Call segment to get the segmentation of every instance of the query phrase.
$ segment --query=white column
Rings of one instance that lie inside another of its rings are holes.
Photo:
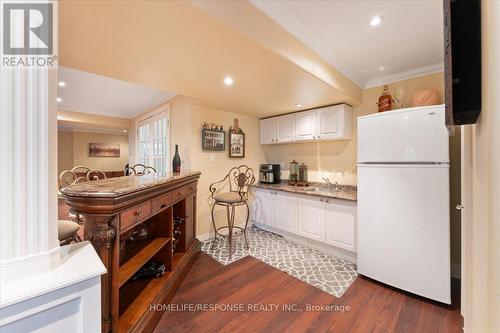
[[[2,68],[1,74],[0,155],[0,268],[4,277],[10,267],[19,266],[19,262],[26,261],[34,262],[35,257],[46,257],[51,250],[58,247],[57,232],[57,120],[55,96],[56,92],[56,70],[37,68],[24,69],[18,68]],[[42,265],[43,260],[38,260]]]

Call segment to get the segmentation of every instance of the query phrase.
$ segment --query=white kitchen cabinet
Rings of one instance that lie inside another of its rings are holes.
[[[311,110],[298,112],[291,114],[264,119],[260,121],[260,144],[273,144],[289,142],[340,140],[352,139],[352,131],[353,121],[352,108],[345,104],[340,104]]]
[[[314,196],[300,195],[299,194],[297,203],[298,229],[298,234],[305,237],[323,242],[325,241],[325,203],[323,198]]]
[[[252,190],[253,194],[253,199],[251,205],[250,219],[254,222],[265,225],[270,226],[274,226],[274,213],[275,209],[274,204],[274,196],[272,191],[261,189],[255,188]]]
[[[271,189],[252,188],[253,198],[251,205],[250,221],[266,226],[272,227],[274,232],[284,231],[288,233],[300,236],[355,253],[357,240],[356,229],[357,205],[355,201],[293,193]]]
[[[260,190],[256,196],[259,197],[259,202],[260,200],[259,206],[260,210],[257,216],[256,221],[265,225],[273,227],[275,225],[274,221],[275,217],[275,202],[273,194],[274,192],[266,190]]]
[[[275,143],[275,124],[276,122],[274,118],[266,118],[268,119],[264,119],[260,120],[260,144],[271,144]]]
[[[280,191],[274,191],[275,214],[274,212],[275,220],[275,227],[292,233],[297,233],[297,194],[293,193],[286,192]]]
[[[316,138],[316,110],[309,110],[311,111],[306,111],[294,113],[295,135],[294,134],[295,141],[307,141],[312,140]]]
[[[356,252],[356,203],[344,200],[326,199],[325,212],[326,241],[327,243],[349,251]]]
[[[269,119],[275,119],[275,127],[276,131],[275,136],[275,142],[281,143],[293,141],[294,139],[294,118],[293,114],[289,114],[291,115],[286,115],[273,118]]]
[[[316,139],[321,140],[351,139],[352,135],[352,112],[351,108],[345,105],[335,105],[337,106],[324,107],[316,110],[316,122],[317,126]]]
[[[260,120],[260,144],[270,144],[290,142],[294,140],[294,119],[293,115],[284,115],[282,116],[274,117]]]

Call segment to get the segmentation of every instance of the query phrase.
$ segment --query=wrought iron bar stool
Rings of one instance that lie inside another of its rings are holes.
[[[127,166],[124,171],[125,175],[129,174],[132,175],[140,176],[151,173],[156,173],[156,169],[150,166],[147,166],[143,164],[136,164],[133,166]]]
[[[210,185],[209,189],[212,197],[215,201],[212,207],[211,212],[212,221],[215,233],[214,239],[212,243],[212,249],[213,249],[218,236],[224,237],[225,235],[220,234],[218,230],[228,228],[229,253],[232,258],[232,237],[233,227],[243,231],[246,247],[249,248],[246,232],[249,217],[248,192],[249,186],[255,182],[255,177],[252,169],[245,165],[241,165],[237,167],[233,167],[223,179]],[[217,205],[226,207],[227,217],[227,226],[216,227],[214,215],[214,210]],[[235,212],[235,207],[244,205],[247,209],[247,215],[244,227],[236,226],[234,224]],[[225,183],[229,185],[229,192],[217,192],[217,188],[224,187]]]

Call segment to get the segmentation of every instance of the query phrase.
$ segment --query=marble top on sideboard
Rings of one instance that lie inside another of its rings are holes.
[[[189,172],[173,173],[166,177],[149,174],[138,176],[133,175],[129,176],[116,177],[100,180],[79,183],[67,186],[60,190],[63,196],[80,197],[89,197],[110,198],[117,197],[134,192],[177,181],[190,177],[198,176],[202,173],[198,171]]]
[[[323,197],[341,199],[353,201],[357,201],[357,187],[348,185],[338,185],[338,190],[330,189],[324,183],[310,182],[310,186],[296,186],[290,185],[285,181],[278,184],[270,184],[256,183],[251,186],[258,188],[282,191]]]

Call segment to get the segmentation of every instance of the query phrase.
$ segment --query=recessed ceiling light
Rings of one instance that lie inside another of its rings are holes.
[[[62,98],[61,97],[57,97],[56,100],[57,102],[61,103],[62,102]]]
[[[295,106],[298,107],[302,107],[302,104],[297,103]]]
[[[67,84],[63,81],[59,81],[58,84],[60,87],[65,87],[66,85]]]
[[[227,86],[232,86],[234,83],[234,81],[232,77],[228,76],[227,75],[224,79],[224,84]]]
[[[385,68],[384,66],[379,66],[378,71],[382,71],[386,69]]]
[[[123,130],[124,133],[127,133],[127,130]]]
[[[376,26],[380,25],[382,21],[382,17],[380,16],[375,16],[371,19],[370,24],[372,26]]]

